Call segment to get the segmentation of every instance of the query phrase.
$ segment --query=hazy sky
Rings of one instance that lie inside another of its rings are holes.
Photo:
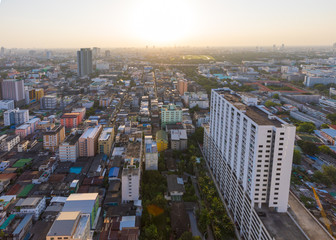
[[[167,46],[181,45],[198,46],[246,46],[287,45],[332,45],[336,40],[336,0],[0,0],[0,46],[23,48],[66,48],[93,47],[142,47],[146,45]]]

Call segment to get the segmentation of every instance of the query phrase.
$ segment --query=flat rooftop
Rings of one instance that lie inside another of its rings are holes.
[[[79,194],[71,194],[67,199],[67,201],[74,201],[91,200],[96,200],[97,196],[98,198],[98,193],[83,193]]]
[[[92,127],[87,129],[83,134],[81,137],[82,138],[92,138],[96,135],[99,130],[99,126],[95,126],[97,127]]]
[[[113,128],[104,128],[98,140],[101,141],[107,141],[111,135],[113,131]]]
[[[266,207],[261,209],[257,208],[256,211],[258,212],[262,212],[266,214],[266,216],[260,216],[261,221],[262,221],[269,233],[274,239],[279,240],[307,240],[306,236],[301,231],[287,213],[280,213],[273,211]]]
[[[69,143],[67,144],[72,145],[76,144],[76,143],[81,136],[81,134],[70,134],[72,135],[68,136],[64,143]]]
[[[213,90],[217,93],[232,104],[239,110],[243,112],[252,120],[259,125],[272,125],[276,127],[280,127],[283,125],[281,124],[286,124],[284,121],[274,116],[270,113],[268,114],[256,106],[248,105],[244,103],[242,97],[241,99],[240,93],[236,93],[228,89],[216,89],[218,90]],[[241,93],[245,96],[248,97],[252,97],[252,95],[251,94]],[[270,118],[269,117],[270,115],[274,117]]]

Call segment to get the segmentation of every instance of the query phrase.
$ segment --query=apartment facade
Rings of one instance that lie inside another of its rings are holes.
[[[188,91],[188,84],[187,80],[181,79],[182,80],[178,80],[177,89],[179,93],[181,96],[185,94],[184,93]]]
[[[104,154],[108,156],[110,155],[113,142],[114,136],[114,128],[110,127],[111,128],[104,128],[101,133],[98,140],[98,151],[100,154]]]
[[[181,123],[182,121],[182,111],[181,107],[177,106],[173,104],[168,104],[170,105],[163,105],[161,109],[161,127],[163,128],[168,124],[172,124]]]
[[[287,211],[293,153],[296,128],[267,112],[257,105],[257,98],[249,95],[236,94],[229,89],[224,89],[213,89],[211,99],[210,121],[209,126],[205,128],[203,149],[206,161],[218,186],[232,217],[239,228],[240,234],[246,239],[272,239],[268,231],[256,211],[263,209],[271,209],[282,214]]]
[[[65,126],[67,128],[76,128],[81,123],[80,118],[80,113],[64,113],[61,117],[61,125]]]
[[[124,203],[126,202],[139,200],[140,179],[140,168],[138,168],[134,166],[130,166],[128,167],[123,169],[122,176],[122,202]]]
[[[59,125],[57,126],[56,126],[50,130],[48,130],[44,133],[43,138],[43,145],[44,149],[47,149],[54,152],[58,149],[59,145],[64,141],[65,137],[65,131],[64,126],[60,125]]]
[[[0,100],[0,110],[10,110],[14,109],[14,100]]]
[[[43,97],[42,97],[40,101],[40,107],[43,109],[56,109],[57,105],[57,97],[53,95],[47,95]]]
[[[9,110],[5,112],[4,113],[4,124],[5,126],[16,125],[22,124],[28,121],[29,121],[29,110],[28,110],[12,109],[14,110]]]
[[[13,100],[17,102],[25,99],[24,82],[24,80],[14,79],[7,79],[2,81],[2,98],[5,100]]]
[[[12,136],[7,136],[7,137],[1,140],[0,148],[2,152],[3,151],[7,152],[13,149],[20,141],[20,136],[16,135],[10,135]]]
[[[79,156],[88,157],[95,156],[97,152],[98,148],[98,140],[99,136],[102,131],[102,126],[100,125],[97,126],[88,128],[79,139]]]
[[[59,147],[59,157],[61,162],[69,161],[71,162],[75,162],[79,156],[79,139],[81,135],[77,133],[73,134],[71,134]]]

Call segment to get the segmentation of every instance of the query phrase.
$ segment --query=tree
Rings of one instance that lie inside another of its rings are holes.
[[[301,158],[302,160],[301,152],[299,150],[295,149],[294,148],[293,159],[293,163],[298,165],[301,164]]]
[[[332,123],[336,123],[336,113],[331,113],[333,114],[329,114],[326,116],[328,120],[329,119]]]
[[[302,122],[304,123],[299,123],[299,125],[297,129],[298,132],[300,132],[313,133],[314,130],[316,130],[316,127],[314,123],[308,122]]]
[[[267,107],[273,107],[278,106],[280,105],[272,101],[268,100],[269,101],[266,101],[264,105]]]
[[[280,99],[279,94],[275,93],[277,94],[275,94],[272,96],[274,100],[275,99]]]
[[[159,240],[160,238],[159,234],[158,233],[157,227],[153,224],[151,224],[151,225],[145,228],[144,230],[143,239],[150,240]]]
[[[305,154],[311,155],[315,155],[315,154],[319,153],[319,149],[314,143],[306,141],[299,140],[298,142],[297,142],[300,147]]]
[[[189,232],[184,232],[179,239],[180,240],[193,240],[193,238],[192,233],[188,231]]]
[[[322,124],[320,128],[322,129],[329,128],[329,125],[327,124]]]
[[[328,154],[332,154],[332,150],[327,146],[325,145],[320,146],[318,147],[320,152],[323,153]]]

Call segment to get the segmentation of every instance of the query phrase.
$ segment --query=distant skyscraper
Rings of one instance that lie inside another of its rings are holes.
[[[7,79],[2,82],[2,95],[3,99],[7,100],[11,100],[20,101],[25,99],[24,82],[24,80],[12,79]]]
[[[100,54],[100,49],[101,48],[93,47],[92,52],[94,58],[95,56],[95,58],[99,56]]]
[[[111,55],[111,54],[110,50],[106,50],[105,53],[105,57],[110,57]]]
[[[93,72],[92,63],[92,52],[90,48],[82,48],[81,50],[77,52],[77,57],[78,71],[78,75],[82,77],[85,76],[87,76]]]
[[[4,56],[5,52],[5,48],[3,47],[1,47],[0,56]]]

